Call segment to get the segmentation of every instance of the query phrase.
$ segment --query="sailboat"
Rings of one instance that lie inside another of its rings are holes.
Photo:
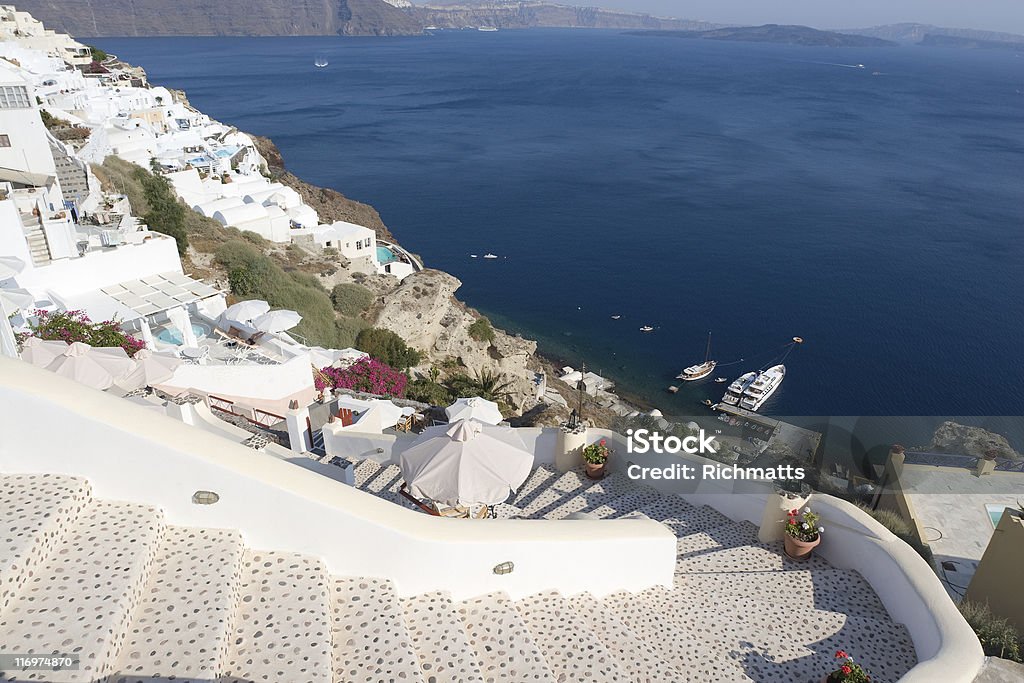
[[[329,63],[327,59],[323,57],[319,57],[315,60],[314,65],[318,68],[322,68],[327,67]]]
[[[684,369],[676,378],[685,381],[694,381],[705,378],[712,373],[717,365],[716,361],[710,359],[710,355],[711,333],[709,332],[707,340],[705,359],[702,363],[692,365]]]

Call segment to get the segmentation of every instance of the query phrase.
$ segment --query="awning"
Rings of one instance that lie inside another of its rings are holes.
[[[28,172],[4,167],[0,167],[0,181],[4,181],[24,185],[35,187],[46,187],[53,184],[55,177],[50,175]]]
[[[184,306],[188,304],[221,293],[216,288],[183,274],[173,272],[150,276],[141,279],[126,281],[98,290],[125,307],[134,311],[137,317],[142,317]]]

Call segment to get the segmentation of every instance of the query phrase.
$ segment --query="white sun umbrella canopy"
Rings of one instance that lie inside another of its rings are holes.
[[[255,328],[262,331],[270,333],[282,332],[293,328],[299,324],[302,319],[301,315],[294,311],[280,309],[267,312],[259,316],[252,321]]]
[[[26,264],[23,260],[13,256],[0,256],[0,281],[13,277],[21,272],[24,268]]]
[[[117,386],[127,391],[133,391],[144,387],[157,385],[167,381],[173,376],[176,369],[182,364],[182,360],[174,355],[154,352],[148,349],[142,349],[137,352],[133,358],[136,366],[130,373],[115,382]]]
[[[246,300],[234,304],[226,309],[222,315],[224,319],[240,322],[247,323],[270,311],[270,306],[266,301],[260,300]]]
[[[496,403],[479,397],[460,398],[446,409],[446,414],[450,422],[455,422],[459,420],[470,419],[491,425],[497,425],[504,419]]]
[[[29,308],[35,303],[35,297],[27,290],[20,288],[0,288],[0,304],[5,312],[9,315],[19,310],[24,310]]]
[[[514,429],[485,426],[472,420],[461,420],[455,423],[426,429],[416,442],[400,456],[401,472],[413,495],[451,505],[469,506],[478,504],[495,505],[504,502],[528,477],[533,467],[534,458]]]
[[[121,347],[92,347],[79,341],[69,345],[64,353],[53,361],[47,368],[59,375],[73,379],[78,382],[97,389],[105,390],[134,370],[135,364]]]
[[[63,356],[68,347],[68,343],[60,340],[44,340],[30,335],[24,342],[21,354],[21,359],[35,366],[45,368],[59,357]]]

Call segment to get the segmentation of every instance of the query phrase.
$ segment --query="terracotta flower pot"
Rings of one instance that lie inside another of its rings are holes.
[[[597,464],[587,462],[585,465],[586,474],[589,479],[602,479],[605,475],[606,461],[605,463]]]
[[[821,540],[820,534],[814,541],[803,541],[798,539],[787,533],[784,536],[784,547],[786,555],[793,560],[802,561],[806,560],[812,553],[815,547],[820,544]]]

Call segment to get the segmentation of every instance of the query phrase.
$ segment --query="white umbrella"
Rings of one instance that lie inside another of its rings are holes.
[[[253,325],[259,330],[270,333],[280,332],[291,329],[298,325],[302,319],[301,315],[294,311],[280,309],[267,312],[259,316],[253,320]]]
[[[241,322],[248,322],[266,313],[270,310],[270,306],[266,301],[258,300],[246,300],[234,304],[226,309],[223,314],[224,319]]]
[[[0,280],[5,280],[19,274],[24,268],[26,264],[23,260],[13,256],[0,256]]]
[[[7,314],[11,314],[18,310],[23,310],[32,306],[35,301],[35,297],[29,291],[22,288],[0,288],[0,303]]]
[[[136,352],[134,357],[135,367],[130,373],[115,382],[117,386],[127,391],[131,391],[145,387],[160,384],[170,379],[174,374],[175,369],[182,364],[182,360],[174,355],[153,352],[148,349],[143,349]]]
[[[21,357],[24,361],[28,362],[35,366],[44,368],[51,364],[55,359],[63,355],[68,348],[67,342],[56,340],[44,340],[38,337],[30,336],[24,342]]]
[[[534,458],[514,429],[489,427],[474,421],[462,420],[453,424],[428,428],[412,446],[400,455],[401,473],[413,495],[452,505],[460,504],[466,506],[477,504],[495,505],[505,501],[528,477],[533,467]]]
[[[471,419],[491,425],[497,425],[504,419],[496,403],[479,397],[460,398],[446,409],[446,414],[450,422],[467,419]]]
[[[91,387],[104,390],[111,386],[118,380],[133,371],[135,364],[121,347],[93,347],[80,342],[74,342],[68,346],[64,353],[53,361],[47,368],[59,375],[67,377]]]

